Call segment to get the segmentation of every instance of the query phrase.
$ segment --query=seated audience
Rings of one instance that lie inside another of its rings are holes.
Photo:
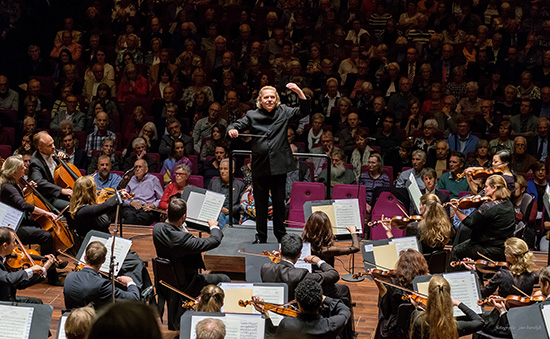
[[[409,180],[410,174],[412,173],[416,180],[418,186],[421,190],[425,188],[424,184],[422,180],[421,173],[426,163],[426,153],[421,150],[415,150],[412,154],[412,168],[404,171],[401,174],[398,178],[395,185],[396,188],[406,188]]]
[[[90,164],[88,167],[87,173],[90,174],[94,173],[98,167],[99,157],[103,155],[107,156],[111,162],[111,170],[118,171],[122,170],[123,158],[119,155],[114,153],[115,149],[115,141],[109,137],[104,137],[101,142],[101,152],[99,155],[91,157]]]
[[[449,160],[449,172],[443,173],[439,179],[438,184],[438,189],[443,190],[449,190],[451,199],[457,199],[461,191],[469,191],[469,184],[465,175],[460,178],[457,177],[458,174],[463,174],[464,170],[465,158],[464,154],[456,151],[452,151]]]
[[[356,184],[356,179],[355,175],[353,171],[345,167],[346,162],[346,158],[344,152],[337,148],[333,148],[330,154],[331,158],[330,186],[331,188],[336,184]],[[328,170],[326,168],[322,170],[316,181],[323,182],[327,180],[327,174]]]
[[[373,195],[375,187],[381,187],[390,188],[390,183],[389,178],[387,174],[383,172],[383,164],[381,156],[377,153],[370,154],[370,156],[367,164],[368,168],[366,172],[362,172],[359,178],[359,185],[365,186],[366,190],[366,209],[367,213],[371,212],[374,205],[375,201],[373,201]]]
[[[144,138],[138,137],[132,141],[132,146],[133,152],[124,160],[123,169],[125,172],[132,168],[135,164],[136,160],[142,159],[146,161],[149,169],[153,173],[157,173],[159,166],[158,159],[148,154],[147,144]]]
[[[233,180],[232,195],[233,201],[229,201],[229,190],[231,189],[229,186],[229,159],[225,158],[220,162],[219,166],[220,178],[213,178],[209,183],[208,190],[215,192],[220,193],[225,195],[225,200],[220,214],[218,220],[219,225],[223,228],[229,223],[230,217],[232,217],[234,222],[239,219],[240,212],[240,199],[245,190],[245,186],[243,182],[239,180]],[[229,206],[232,206],[232,214],[230,215]]]
[[[103,154],[97,157],[96,166],[97,171],[93,175],[95,183],[98,189],[108,188],[117,189],[122,179],[120,176],[111,172],[112,168],[112,164],[111,159],[108,155]]]
[[[130,180],[126,188],[127,192],[130,194],[134,193],[135,195],[131,202],[126,200],[124,203],[125,208],[122,209],[122,217],[124,223],[142,225],[151,225],[157,218],[156,214],[151,209],[157,208],[163,193],[162,187],[157,177],[148,173],[148,165],[145,159],[137,159],[134,164],[134,175]]]
[[[177,197],[181,198],[183,191],[188,184],[187,180],[191,174],[190,168],[184,164],[180,164],[174,167],[174,175],[175,179],[169,184],[166,187],[159,203],[159,208],[165,210],[168,208],[169,203],[172,198]]]

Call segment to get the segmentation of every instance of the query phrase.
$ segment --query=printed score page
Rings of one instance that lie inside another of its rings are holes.
[[[223,206],[225,199],[225,195],[211,191],[207,191],[201,208],[197,219],[204,221],[213,220],[217,220]]]
[[[397,256],[399,257],[401,251],[405,251],[408,249],[413,249],[417,251],[419,251],[418,244],[416,237],[412,236],[413,237],[392,238],[389,243],[395,244]]]
[[[395,269],[396,264],[398,257],[396,249],[396,245],[393,243],[386,245],[374,246],[373,249],[374,259],[374,263],[383,267],[390,269]]]
[[[422,195],[416,180],[413,173],[411,171],[407,184],[407,188],[410,195],[415,206],[417,213],[420,213],[420,199]]]
[[[65,324],[68,317],[68,315],[64,315],[60,318],[60,322],[59,329],[57,335],[57,339],[66,339],[65,328]]]
[[[544,305],[542,305],[541,310],[542,315],[548,336],[550,337],[550,305],[548,304]]]
[[[349,231],[345,227],[351,226],[355,226],[358,232],[362,233],[362,225],[358,199],[341,199],[333,201],[333,208],[336,222],[333,226],[334,234],[340,235],[345,234],[349,234]]]
[[[29,339],[30,333],[34,308],[30,307],[24,307],[5,305],[0,305],[0,318],[1,338],[4,339]]]
[[[303,268],[307,269],[311,274],[312,271],[312,264],[306,263],[303,259],[306,257],[311,255],[311,244],[312,243],[304,242],[302,248],[300,256],[298,260],[295,265],[296,268]],[[279,247],[280,249],[280,245],[279,243]]]
[[[226,324],[226,334],[225,339],[264,339],[265,321],[260,315],[250,314],[226,314],[225,317],[216,317]],[[191,332],[190,339],[196,339],[196,335],[195,326],[202,320],[212,318],[211,316],[197,316],[193,315],[191,322]]]
[[[15,230],[18,225],[23,217],[24,216],[24,212],[14,208],[4,203],[0,203],[0,225],[5,226],[11,228]]]
[[[116,237],[115,246],[115,272],[114,270],[115,276],[117,276],[132,244],[132,241],[124,238]],[[100,271],[107,273],[109,272],[111,253],[112,242],[114,237],[111,237],[107,239],[105,238],[95,236],[91,236],[89,243],[94,241],[98,241],[102,243],[106,246],[107,250],[106,259],[102,266],[100,267]],[[80,259],[80,260],[85,262],[85,251]]]

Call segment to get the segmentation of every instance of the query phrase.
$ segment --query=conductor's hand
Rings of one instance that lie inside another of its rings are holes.
[[[286,85],[286,87],[298,95],[300,99],[304,100],[307,99],[307,98],[303,92],[297,84],[291,82]]]
[[[240,135],[239,134],[238,130],[234,129],[232,129],[228,131],[228,136],[232,138],[236,138]]]
[[[61,194],[63,195],[67,195],[65,196],[71,197],[73,192],[72,189],[68,188],[64,188],[66,189],[61,189]]]
[[[209,220],[207,221],[208,223],[210,228],[217,226],[219,226],[219,224],[217,220]]]
[[[121,276],[116,278],[118,281],[122,283],[126,286],[130,283],[134,281],[133,280],[131,277],[125,276]]]

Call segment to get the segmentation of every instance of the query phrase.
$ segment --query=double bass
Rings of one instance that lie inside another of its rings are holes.
[[[51,232],[53,237],[55,250],[62,252],[74,246],[74,239],[73,235],[66,227],[64,223],[59,220],[53,220],[45,215],[36,216],[32,215],[33,219],[38,222],[43,229]],[[26,184],[29,189],[25,193],[25,201],[37,207],[58,215],[61,213],[46,199],[39,193],[37,189],[30,185],[28,181],[22,178],[21,180]]]

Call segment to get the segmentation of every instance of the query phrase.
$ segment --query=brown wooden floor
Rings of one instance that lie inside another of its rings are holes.
[[[356,330],[359,334],[359,338],[371,338],[377,323],[377,297],[378,291],[374,283],[369,280],[357,283],[348,283],[341,280],[340,282],[349,286],[350,288],[353,300],[356,304],[354,310],[356,326]],[[55,338],[59,319],[61,312],[64,308],[63,287],[56,287],[45,284],[38,284],[25,290],[17,292],[21,295],[36,297],[42,299],[45,304],[51,304],[54,308],[51,326],[52,337]],[[149,236],[140,237],[133,239],[133,243],[132,250],[136,251],[144,261],[148,261],[149,265],[148,269],[152,279],[153,277],[152,268],[150,264],[151,258],[156,256],[151,236],[150,235],[152,229],[139,227],[125,227],[124,232],[124,237],[127,238],[139,234],[148,234]],[[348,256],[344,256],[335,262],[336,268],[343,276],[347,272],[348,264]],[[536,253],[537,269],[546,265],[547,253]],[[355,254],[355,271],[363,271],[361,257],[361,253]],[[161,325],[165,338],[175,338],[179,332],[168,331],[166,325]],[[350,242],[345,241],[336,243],[340,246],[348,246]],[[72,270],[72,262],[65,270],[66,274]]]

